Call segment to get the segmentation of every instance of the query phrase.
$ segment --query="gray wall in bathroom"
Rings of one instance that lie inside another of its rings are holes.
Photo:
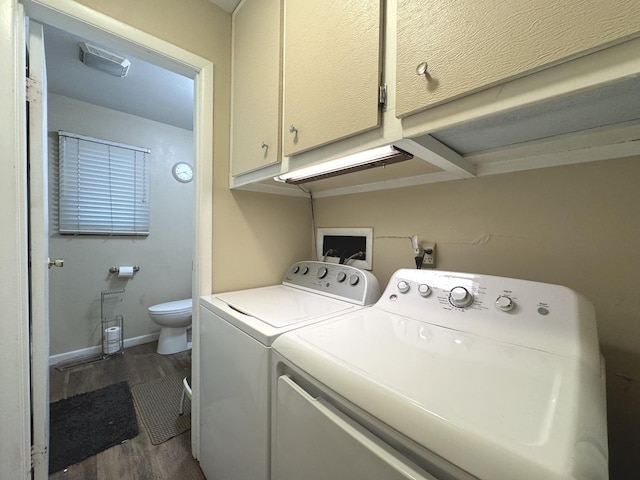
[[[48,105],[49,159],[50,257],[65,259],[64,267],[50,270],[50,337],[51,355],[63,354],[101,345],[100,310],[100,294],[102,290],[123,287],[126,291],[122,302],[115,304],[115,312],[124,315],[124,339],[136,338],[141,342],[153,339],[159,328],[149,318],[146,309],[153,304],[191,297],[194,218],[194,182],[182,185],[173,178],[171,170],[174,163],[184,161],[193,164],[193,132],[60,96],[50,93]],[[62,236],[57,233],[57,175],[58,129],[112,141],[151,148],[150,199],[151,204],[150,233],[148,237]],[[140,265],[140,271],[129,279],[120,279],[108,272],[109,266]]]

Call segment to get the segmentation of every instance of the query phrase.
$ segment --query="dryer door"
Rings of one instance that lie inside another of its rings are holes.
[[[379,480],[437,480],[425,472],[358,424],[320,398],[314,398],[287,376],[279,376],[277,383],[277,396],[275,410],[273,464],[273,478],[280,480],[298,480],[302,478],[306,480],[351,480],[356,479]]]

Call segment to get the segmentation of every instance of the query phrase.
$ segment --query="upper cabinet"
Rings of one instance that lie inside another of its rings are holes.
[[[233,19],[232,112],[231,149],[231,173],[234,177],[281,161],[281,134],[280,123],[282,99],[281,92],[281,0],[244,0],[234,12]]]
[[[382,42],[382,0],[346,0],[335,2],[323,0],[284,0],[284,99],[283,132],[284,156],[291,156],[378,127],[380,123],[379,87],[381,82]]]
[[[458,179],[640,154],[640,0],[485,0],[347,0],[336,2],[321,0],[242,0],[233,17],[233,61],[231,187],[300,196],[312,191],[314,198]],[[283,173],[384,145],[393,145],[414,155],[412,160],[369,171],[305,183],[304,189],[273,180]],[[387,83],[385,106],[380,105],[380,85]]]
[[[398,0],[397,17],[397,116],[402,117],[550,66],[594,51],[636,36],[640,26],[640,3],[636,0],[575,0],[571,1],[505,0],[470,1],[465,0]]]

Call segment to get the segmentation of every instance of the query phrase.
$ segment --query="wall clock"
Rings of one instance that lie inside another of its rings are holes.
[[[174,178],[178,181],[182,183],[187,183],[193,180],[193,170],[192,166],[187,163],[183,162],[178,162],[173,166],[172,171]]]

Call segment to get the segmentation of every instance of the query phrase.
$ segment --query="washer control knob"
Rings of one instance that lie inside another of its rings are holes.
[[[317,277],[321,279],[327,276],[328,270],[326,267],[322,267],[318,270]]]
[[[309,271],[309,268],[308,267],[304,267],[302,270],[302,275],[306,275]]]
[[[354,274],[355,275],[351,275],[349,279],[349,283],[351,286],[355,286],[359,283],[360,277],[359,279],[358,275]]]
[[[500,310],[506,312],[512,310],[515,305],[515,304],[512,298],[506,295],[499,295],[495,302],[496,307]]]
[[[296,274],[300,271],[300,266],[296,265],[293,269],[293,273]]]
[[[419,294],[423,297],[428,297],[431,293],[431,289],[429,285],[425,284],[420,284],[418,288],[418,290]]]
[[[457,286],[450,290],[449,299],[450,303],[454,306],[462,308],[468,306],[472,304],[474,300],[472,293],[468,291],[465,287]]]
[[[347,276],[345,272],[339,272],[337,276],[337,278],[338,282],[342,283],[343,282],[346,280]]]
[[[402,293],[407,293],[410,289],[410,285],[405,281],[399,281],[397,285],[398,290]]]

